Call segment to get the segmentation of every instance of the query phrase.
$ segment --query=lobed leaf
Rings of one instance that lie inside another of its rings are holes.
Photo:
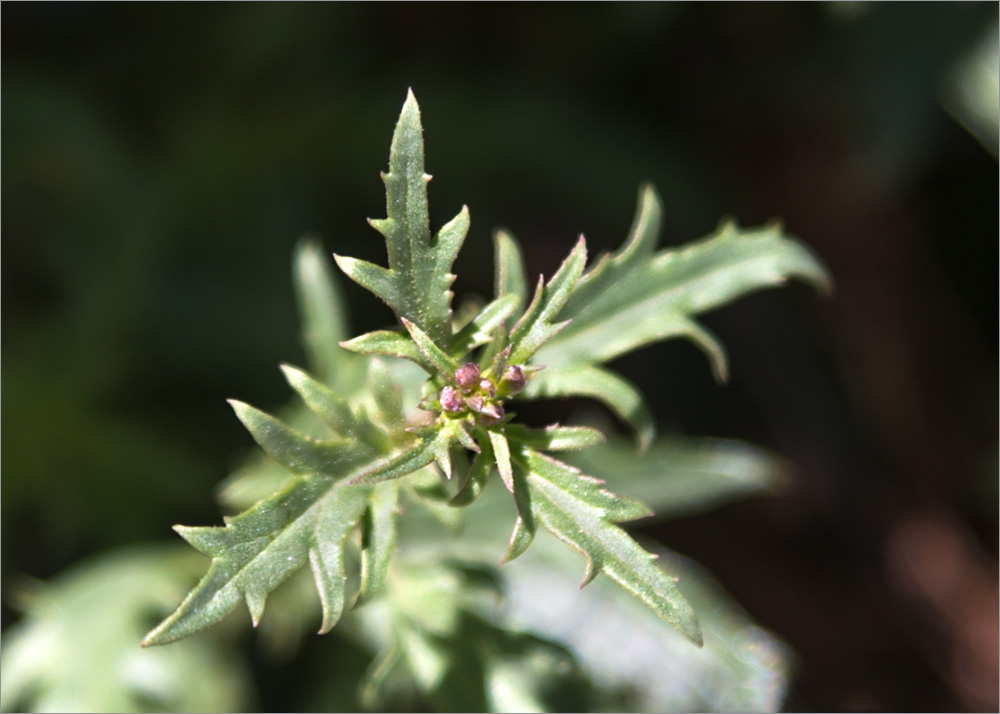
[[[290,386],[298,393],[310,410],[339,435],[352,440],[360,440],[362,435],[358,422],[346,401],[337,396],[331,389],[305,372],[288,364],[281,364],[280,368]]]
[[[424,332],[414,323],[403,317],[402,322],[425,359],[433,368],[430,375],[440,374],[447,380],[453,379],[453,375],[459,367],[459,363],[438,346],[431,337]]]
[[[380,330],[362,335],[341,343],[343,349],[361,354],[389,356],[407,359],[414,362],[429,372],[433,374],[434,368],[412,339],[406,334],[400,331]]]
[[[580,291],[569,300],[559,316],[573,321],[540,350],[536,360],[549,365],[600,364],[651,342],[682,336],[692,340],[709,355],[717,377],[724,380],[726,372],[725,356],[717,340],[691,317],[725,304],[745,294],[769,286],[782,284],[790,278],[802,279],[827,292],[831,283],[825,268],[805,246],[785,234],[778,225],[745,231],[728,222],[708,239],[677,249],[648,256],[649,228],[642,229],[620,254],[601,263],[581,280]],[[655,221],[644,219],[644,214],[659,212],[645,207],[636,223],[652,225]],[[645,202],[656,202],[651,193]]]
[[[358,461],[359,457],[369,457],[373,454],[369,448],[343,440],[316,440],[293,429],[279,419],[238,400],[228,400],[238,417],[264,451],[294,473],[302,475],[316,475],[340,480]]]
[[[439,344],[446,344],[451,335],[451,284],[455,279],[450,270],[469,228],[469,215],[466,207],[432,238],[429,227],[427,200],[427,184],[431,177],[424,172],[424,147],[419,107],[411,90],[405,102],[394,132],[390,151],[389,172],[382,175],[386,188],[387,218],[369,220],[370,224],[384,236],[387,246],[389,267],[385,268],[365,261],[335,255],[338,264],[347,275],[385,301],[400,319],[408,319]]]
[[[659,197],[652,185],[646,184],[640,188],[634,219],[626,242],[616,254],[604,254],[591,269],[582,276],[569,299],[564,310],[567,314],[579,313],[581,309],[589,304],[597,297],[620,281],[630,279],[631,272],[654,252],[659,238],[662,216],[662,210]]]
[[[654,556],[644,550],[613,522],[647,515],[649,511],[639,502],[618,496],[603,489],[599,481],[581,475],[576,469],[527,448],[520,448],[512,457],[515,470],[515,483],[524,483],[532,518],[587,557],[587,565],[581,588],[602,572],[641,600],[660,617],[698,645],[703,643],[696,615],[670,577],[654,561]],[[525,530],[520,517],[513,537],[519,537],[519,530]]]
[[[572,464],[597,477],[613,478],[620,490],[651,505],[658,519],[695,514],[739,498],[775,493],[788,480],[789,464],[766,450],[738,441],[710,438],[692,438],[673,436],[659,440],[645,453],[637,454],[630,445],[619,439],[613,439],[601,447],[568,455],[567,460]]]
[[[499,328],[517,309],[521,301],[516,295],[506,294],[496,298],[488,304],[464,327],[453,336],[448,345],[449,354],[460,358],[474,348],[491,341]]]
[[[303,476],[294,480],[286,489],[236,517],[227,519],[224,527],[175,527],[178,533],[194,547],[213,559],[208,572],[174,612],[145,637],[143,646],[166,644],[186,636],[218,621],[245,599],[255,626],[260,620],[267,595],[308,560],[312,568],[323,607],[322,633],[330,630],[339,618],[344,606],[344,580],[343,543],[364,511],[370,488],[345,485],[325,477]]]
[[[511,332],[510,342],[512,349],[509,362],[513,364],[524,364],[540,347],[568,324],[568,321],[556,324],[552,322],[562,309],[583,272],[587,255],[585,239],[581,236],[572,250],[547,285],[540,276],[532,302]]]
[[[606,438],[604,434],[593,428],[581,426],[575,427],[567,427],[556,425],[552,425],[543,429],[536,429],[517,424],[507,424],[504,428],[509,438],[524,446],[541,451],[560,451],[585,449],[604,442]]]
[[[361,441],[317,440],[306,437],[274,417],[240,402],[232,401],[235,412],[264,450],[299,476],[278,493],[263,500],[236,517],[225,519],[225,527],[174,527],[193,546],[213,559],[208,572],[178,608],[145,638],[143,646],[170,643],[218,621],[244,600],[256,625],[261,618],[268,594],[308,560],[323,607],[321,634],[330,630],[338,621],[345,607],[344,543],[364,515],[361,596],[371,598],[384,582],[388,561],[395,544],[396,484],[384,483],[413,472],[442,457],[453,434],[446,430],[428,430],[416,443],[393,458],[378,459],[378,450]],[[335,421],[345,417],[335,399],[301,371],[290,368],[284,370],[305,396]]]
[[[522,396],[528,398],[541,398],[583,396],[594,398],[604,403],[619,417],[636,430],[640,448],[645,449],[652,443],[655,433],[654,422],[638,389],[628,381],[610,370],[601,367],[580,365],[571,365],[560,367],[549,367],[533,376]]]

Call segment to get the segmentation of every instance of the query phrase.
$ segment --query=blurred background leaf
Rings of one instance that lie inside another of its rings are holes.
[[[2,706],[5,711],[231,711],[248,708],[254,694],[247,664],[235,649],[231,631],[222,629],[210,637],[193,638],[176,648],[141,649],[135,644],[149,624],[171,610],[203,567],[205,558],[182,547],[157,545],[126,547],[91,557],[51,582],[32,587],[22,582],[21,598],[28,615],[15,627],[4,633]]]
[[[960,96],[970,81],[985,98],[997,85],[972,79],[967,58],[996,69],[995,3],[712,4],[468,5],[122,5],[5,3],[2,8],[2,414],[4,423],[2,529],[3,626],[19,622],[9,589],[20,574],[46,579],[93,553],[126,543],[171,538],[171,523],[219,523],[214,489],[252,447],[223,399],[236,397],[270,411],[290,398],[278,362],[307,363],[298,338],[289,256],[304,232],[321,236],[327,250],[382,262],[384,249],[364,218],[380,215],[386,144],[405,89],[412,85],[424,107],[432,225],[440,225],[468,203],[473,227],[456,267],[456,293],[491,293],[491,229],[502,222],[528,247],[528,274],[551,273],[582,230],[594,252],[620,245],[629,226],[637,186],[651,180],[664,200],[664,243],[671,246],[709,234],[724,214],[752,226],[778,216],[829,265],[838,287],[834,300],[823,304],[804,286],[753,297],[706,316],[706,325],[726,343],[732,369],[729,386],[718,388],[697,349],[679,342],[655,346],[611,365],[647,393],[661,432],[749,440],[788,460],[791,479],[782,496],[756,498],[652,525],[648,534],[704,564],[753,618],[781,636],[799,656],[788,707],[802,709],[996,709],[997,435],[997,163],[987,150],[995,125],[979,130]],[[360,678],[356,644],[309,635],[294,666],[276,656],[248,656],[263,709],[332,708],[313,687],[334,667]],[[352,284],[343,285],[357,333],[386,326],[391,313]],[[518,410],[532,423],[565,420],[578,403],[544,402]],[[911,574],[939,572],[943,602]],[[337,706],[356,710],[353,690]]]

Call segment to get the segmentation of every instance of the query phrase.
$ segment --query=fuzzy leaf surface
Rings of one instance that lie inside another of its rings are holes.
[[[693,316],[720,307],[741,296],[763,288],[782,284],[791,278],[803,280],[822,290],[829,290],[830,280],[825,268],[807,248],[775,226],[758,229],[741,229],[732,223],[725,223],[713,236],[675,250],[650,253],[652,231],[658,223],[659,205],[652,192],[643,195],[632,238],[618,254],[602,261],[584,276],[558,316],[573,321],[538,350],[537,362],[557,367],[576,364],[600,364],[650,343],[681,335],[693,341],[709,355],[718,379],[726,378],[726,358],[718,342]]]
[[[509,360],[510,364],[523,364],[544,344],[566,326],[566,322],[554,323],[555,319],[561,312],[582,274],[586,261],[587,253],[585,239],[581,236],[575,246],[548,283],[544,283],[540,277],[533,300],[511,332],[510,342],[512,349]]]
[[[231,405],[241,421],[261,447],[273,458],[294,473],[302,475],[319,475],[337,479],[350,472],[359,460],[373,455],[369,448],[343,440],[320,440],[304,435],[277,418],[240,401],[230,400]]]
[[[322,605],[322,633],[331,630],[345,609],[345,582],[344,543],[363,518],[362,597],[371,598],[384,582],[388,560],[395,543],[396,484],[375,483],[398,479],[440,458],[452,434],[432,430],[394,458],[380,458],[377,451],[360,441],[319,441],[302,435],[274,417],[237,401],[235,411],[264,450],[288,469],[298,474],[283,490],[233,518],[226,518],[224,527],[174,527],[195,548],[213,559],[208,572],[172,615],[145,637],[144,645],[167,644],[218,621],[244,600],[255,625],[260,621],[268,594],[308,561]],[[319,391],[303,388],[309,383],[298,379],[298,383],[313,401],[325,398]]]
[[[284,490],[236,517],[227,519],[224,527],[175,527],[179,534],[198,550],[213,558],[208,573],[175,611],[145,638],[144,646],[169,643],[217,622],[245,599],[255,625],[260,621],[267,595],[292,573],[308,561],[312,568],[323,607],[322,633],[332,629],[344,608],[344,574],[343,543],[364,512],[370,491],[369,487],[344,485],[325,477],[303,476],[296,479]]]
[[[342,342],[341,346],[348,351],[360,354],[398,357],[410,360],[432,373],[434,369],[432,364],[428,361],[415,342],[404,332],[389,330],[379,330],[364,334],[347,341]]]
[[[602,572],[641,600],[661,618],[699,646],[702,641],[697,617],[671,578],[655,563],[652,555],[643,549],[615,523],[651,515],[641,502],[614,494],[603,488],[603,482],[584,475],[576,469],[525,446],[517,446],[512,457],[516,481],[525,484],[528,504],[518,503],[519,519],[513,536],[517,538],[525,520],[522,508],[530,508],[532,520],[540,524],[584,555],[588,561],[581,587]]]
[[[578,396],[586,396],[601,401],[636,431],[640,447],[645,449],[652,443],[655,433],[653,419],[638,389],[627,380],[607,368],[589,365],[577,365],[560,368],[548,368],[538,373],[529,381],[524,396],[530,398],[544,398]]]
[[[455,277],[450,270],[468,230],[470,217],[466,208],[432,237],[429,226],[427,198],[427,184],[431,177],[424,172],[424,142],[419,108],[413,93],[409,92],[394,132],[390,151],[389,172],[383,174],[387,200],[387,218],[370,220],[370,224],[384,236],[387,246],[389,267],[385,268],[365,261],[337,256],[337,263],[347,275],[385,301],[399,317],[408,319],[439,344],[446,344],[451,336],[451,285]]]
[[[373,488],[364,517],[362,532],[361,588],[359,599],[363,601],[369,600],[381,591],[388,571],[390,558],[396,546],[397,538],[396,518],[398,506],[399,482],[395,480],[378,484]]]
[[[757,495],[773,494],[788,482],[789,465],[783,459],[761,448],[742,442],[724,439],[671,436],[658,439],[655,445],[643,453],[636,453],[632,445],[621,439],[612,439],[598,448],[589,449],[566,455],[566,460],[573,465],[599,478],[613,479],[619,490],[650,505],[660,519],[696,514],[731,501]]]

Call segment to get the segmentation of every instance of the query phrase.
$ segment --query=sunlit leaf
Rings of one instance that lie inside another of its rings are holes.
[[[602,572],[641,600],[658,615],[696,644],[701,645],[702,638],[696,615],[677,588],[672,578],[655,563],[652,555],[644,550],[615,523],[649,515],[650,511],[639,502],[616,495],[602,488],[600,481],[580,474],[577,470],[523,446],[511,457],[515,467],[515,481],[523,481],[527,486],[532,514],[535,520],[586,557],[586,570],[581,584],[586,585]]]
[[[512,364],[523,364],[546,342],[566,326],[566,322],[558,323],[553,322],[564,306],[583,271],[587,254],[585,240],[581,237],[550,281],[546,284],[540,276],[532,302],[512,330],[510,340],[512,350],[509,361]]]
[[[347,275],[385,301],[399,317],[408,319],[439,344],[445,344],[451,336],[451,284],[455,278],[449,271],[464,240],[470,222],[466,207],[433,237],[430,232],[427,203],[427,184],[431,177],[424,172],[424,147],[419,106],[410,91],[400,115],[392,140],[388,173],[383,174],[387,199],[387,219],[371,219],[370,224],[384,236],[388,251],[389,269],[360,260],[336,256],[337,263]]]
[[[758,229],[741,229],[727,222],[710,238],[676,249],[648,255],[648,231],[641,233],[646,240],[633,239],[619,254],[599,264],[582,279],[580,294],[571,296],[558,318],[573,320],[538,351],[537,360],[546,365],[599,364],[650,343],[678,336],[691,339],[709,355],[718,378],[726,377],[725,356],[717,340],[692,318],[696,315],[720,307],[738,297],[766,287],[784,284],[790,277],[806,281],[824,291],[830,290],[830,279],[824,267],[811,252],[776,225]],[[647,198],[640,211],[654,211],[655,198]],[[641,225],[646,221],[641,213],[636,222]],[[627,270],[627,280],[620,276]]]
[[[646,448],[652,441],[655,434],[653,419],[639,390],[623,377],[606,368],[586,365],[575,365],[562,368],[557,367],[547,368],[531,377],[524,395],[530,398],[542,398],[584,396],[601,401],[636,431],[640,448]]]
[[[567,461],[588,473],[611,482],[619,490],[648,504],[659,519],[697,513],[737,499],[774,493],[788,481],[789,464],[763,449],[742,442],[721,439],[669,437],[661,439],[645,453],[637,453],[631,445],[616,438],[599,447],[566,455]]]

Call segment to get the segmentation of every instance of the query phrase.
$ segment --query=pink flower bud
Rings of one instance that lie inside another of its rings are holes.
[[[505,414],[503,407],[498,404],[489,404],[489,409],[479,414],[479,421],[484,426],[490,426],[499,423],[504,420]]]
[[[480,388],[488,394],[490,398],[495,397],[496,389],[493,383],[488,379],[482,379],[480,382]]]
[[[506,368],[500,384],[501,391],[508,395],[516,394],[522,391],[526,384],[526,376],[523,367],[519,365],[511,365]]]
[[[464,400],[458,390],[450,386],[445,386],[441,392],[439,400],[442,408],[446,411],[456,413],[464,411],[466,407]]]
[[[469,399],[468,404],[470,408],[478,414],[480,423],[485,426],[489,426],[501,422],[505,415],[502,405],[490,401],[486,401],[481,395],[475,395]]]
[[[480,367],[473,362],[469,362],[464,365],[455,371],[455,380],[459,387],[466,391],[475,388],[478,384],[480,380]]]

